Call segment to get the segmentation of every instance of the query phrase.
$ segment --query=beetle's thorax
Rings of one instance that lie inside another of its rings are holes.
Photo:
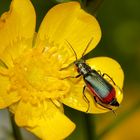
[[[91,70],[91,67],[87,65],[83,59],[80,59],[74,62],[75,66],[76,65],[78,73],[84,75],[88,74]]]

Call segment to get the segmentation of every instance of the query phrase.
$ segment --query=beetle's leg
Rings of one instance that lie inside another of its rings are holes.
[[[109,110],[114,111],[112,109],[103,104],[99,101],[97,100],[95,96],[94,95],[94,99],[96,103],[103,107],[103,108],[100,109],[103,109],[104,108]],[[97,107],[99,108],[100,107],[96,106]]]
[[[82,74],[78,74],[78,75],[73,78],[79,78],[81,75]]]
[[[110,77],[110,79],[113,83],[116,87],[116,84],[112,78],[112,76],[111,78],[108,74],[104,73],[103,73],[102,77],[107,76],[109,79]]]
[[[101,104],[99,100],[98,101],[95,95],[94,98],[94,99],[96,103],[95,104],[96,107],[102,109],[102,111],[104,107],[105,108],[109,109],[107,107],[102,104]],[[100,106],[97,106],[98,103]],[[103,108],[99,107],[102,106]]]
[[[87,86],[85,85],[84,84],[83,91],[83,98],[88,105],[88,107],[86,111],[87,112],[88,112],[90,107],[90,103],[88,99],[85,94],[85,90]]]
[[[79,74],[75,76],[68,76],[62,79],[73,78],[77,78],[81,76],[81,74]],[[72,63],[70,64],[69,65],[65,67],[60,69],[60,71],[68,68],[74,64]]]
[[[113,109],[103,105],[100,103],[98,103],[99,105],[111,111],[112,111],[112,112],[115,116],[116,118],[117,115],[115,111],[114,109],[113,111]]]
[[[111,78],[108,74],[104,73],[103,73],[102,77],[106,76],[105,75],[110,78],[110,79],[113,83],[121,92],[122,94],[122,89],[117,85],[116,84],[112,78],[112,76]]]
[[[96,107],[102,109],[104,109],[99,106],[96,105],[99,104],[100,106],[100,104],[97,100],[95,96],[94,95],[94,99],[96,103],[95,104]],[[104,107],[104,106],[103,105],[103,107]]]
[[[112,109],[106,106],[105,106],[98,101],[97,100],[95,96],[94,95],[94,99],[96,103],[103,107],[103,108],[100,108],[103,109],[104,108],[107,109],[113,112],[114,115],[117,116],[116,112],[114,112],[116,111]],[[95,106],[99,108],[100,107],[95,104]]]
[[[81,76],[81,74],[76,75],[78,76],[68,76],[62,79],[73,78],[77,78]]]
[[[60,71],[64,70],[68,68],[74,64],[73,62],[71,63],[67,66],[60,69]]]
[[[101,71],[99,70],[96,71],[101,75],[102,75]]]

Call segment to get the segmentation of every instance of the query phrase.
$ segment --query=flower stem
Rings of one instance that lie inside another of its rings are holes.
[[[86,3],[87,4],[84,4],[88,12],[92,14],[96,15],[96,14],[98,10],[101,6],[103,4],[104,0],[87,0]]]
[[[10,114],[11,123],[13,132],[13,137],[14,135],[15,140],[23,140],[21,134],[19,127],[16,125],[14,118],[14,116]]]
[[[87,133],[87,140],[95,140],[96,138],[95,126],[94,119],[91,120],[91,118],[90,114],[84,114],[85,119],[85,123],[86,127],[85,126]]]

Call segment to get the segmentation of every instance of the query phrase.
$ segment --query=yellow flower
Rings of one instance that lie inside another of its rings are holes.
[[[0,109],[8,107],[11,112],[15,115],[15,120],[18,126],[23,127],[32,132],[43,140],[57,140],[63,139],[69,135],[74,130],[75,126],[73,122],[72,122],[64,115],[62,102],[63,103],[78,110],[86,112],[89,105],[85,101],[82,93],[84,82],[82,78],[65,78],[65,77],[77,75],[74,65],[73,65],[67,69],[60,70],[75,61],[75,57],[71,49],[66,42],[67,41],[72,45],[79,59],[90,39],[93,38],[93,40],[88,48],[86,52],[87,53],[95,47],[99,41],[101,36],[100,28],[95,18],[81,9],[79,3],[75,2],[72,2],[60,4],[52,8],[45,17],[40,27],[37,36],[35,33],[35,12],[30,0],[13,0],[10,7],[10,10],[2,15],[0,19],[0,97]],[[99,57],[88,60],[87,63],[93,68],[111,76],[118,87],[122,88],[123,84],[123,72],[119,64],[111,58],[103,57]],[[97,105],[92,95],[86,90],[86,94],[89,101],[90,107],[88,111],[90,113],[102,113],[109,110],[98,105]],[[119,103],[121,102],[123,94],[116,88],[116,96]]]

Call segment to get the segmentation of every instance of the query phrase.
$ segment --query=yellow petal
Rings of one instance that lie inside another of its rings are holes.
[[[43,101],[38,104],[34,105],[29,103],[30,102],[25,102],[21,101],[16,111],[15,116],[16,123],[20,126],[24,127],[36,135],[40,138],[44,140],[61,140],[68,136],[73,130],[74,130],[75,126],[59,109],[56,105],[49,100],[47,101],[48,100],[44,101]]]
[[[30,0],[13,0],[11,3],[10,9],[9,11],[4,13],[0,18],[0,57],[8,66],[11,65],[12,65],[12,60],[19,56],[26,48],[31,47],[32,47],[32,41],[35,30],[35,12]]]
[[[1,68],[0,70],[0,109],[1,109],[5,108],[14,103],[18,101],[20,98],[18,94],[19,93],[12,91],[14,92],[10,91],[12,92],[9,92],[10,85],[10,81],[9,78],[5,75],[6,73],[6,71],[5,73],[3,68],[3,72]]]
[[[19,102],[14,103],[9,106],[8,108],[11,113],[15,114],[16,111],[19,103],[20,101],[19,99]]]
[[[94,48],[95,48],[100,39],[101,35],[101,31],[98,23],[96,19],[91,15],[82,10],[79,3],[75,2],[69,2],[67,3],[59,4],[54,7],[48,12],[43,21],[39,30],[39,32],[37,38],[36,46],[42,47],[41,46],[48,48],[46,50],[50,47],[56,46],[58,50],[60,56],[64,56],[69,54],[70,51],[70,55],[68,61],[67,59],[67,64],[75,60],[74,52],[73,52],[68,43],[69,42],[72,46],[76,53],[79,59],[82,55],[87,45],[90,41],[93,37],[93,39],[88,48],[86,52],[87,53]],[[63,51],[66,50],[65,52]]]
[[[94,99],[93,95],[85,90],[85,94],[88,99],[89,103],[87,101],[84,97],[83,92],[83,87],[85,84],[82,77],[80,77],[79,80],[75,81],[75,84],[72,80],[71,84],[72,88],[71,89],[71,93],[66,96],[60,100],[67,105],[78,110],[86,112],[87,111],[89,112],[87,113],[103,113],[109,111],[108,109],[103,108],[98,105],[97,104]],[[123,85],[124,75],[120,65],[114,60],[110,58],[106,57],[97,57],[95,58],[94,58],[87,60],[87,64],[93,69],[98,70],[103,74],[104,73],[108,74],[113,80],[119,89],[118,88],[114,88],[116,89],[116,97],[119,103],[121,103],[123,96],[123,94],[120,89],[122,89]],[[89,106],[89,110],[86,109],[88,109]]]

